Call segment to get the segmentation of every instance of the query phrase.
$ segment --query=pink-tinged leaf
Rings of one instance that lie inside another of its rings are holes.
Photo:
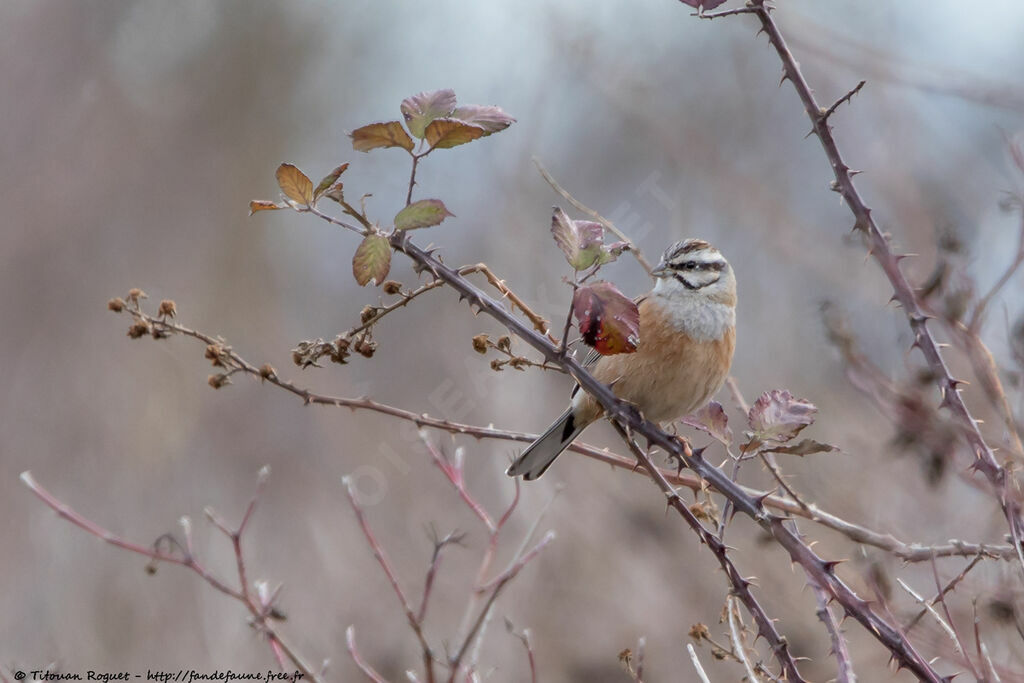
[[[376,286],[385,280],[390,269],[391,255],[391,247],[387,238],[379,234],[369,234],[363,240],[355,252],[353,259],[353,274],[358,284],[364,286],[372,280]]]
[[[787,390],[772,390],[762,394],[750,409],[748,416],[748,423],[758,441],[764,442],[769,441],[784,443],[792,439],[803,429],[814,422],[817,407],[803,399],[796,398]]]
[[[569,264],[578,271],[613,261],[628,246],[621,242],[606,247],[603,243],[603,226],[595,222],[570,219],[560,207],[554,207],[551,230],[557,245],[564,253]]]
[[[834,446],[816,441],[812,439],[804,439],[793,445],[779,445],[763,449],[764,452],[771,452],[783,454],[791,454],[800,456],[804,456],[812,454],[838,451],[839,449]]]
[[[375,123],[356,129],[350,133],[354,150],[365,152],[378,148],[399,147],[411,152],[415,144],[399,121],[388,121],[390,122]]]
[[[445,118],[432,121],[426,128],[425,137],[431,148],[443,149],[450,148],[470,142],[484,136],[485,132],[483,128],[452,119]]]
[[[276,177],[281,190],[287,198],[302,206],[307,206],[311,204],[313,199],[313,186],[311,181],[305,174],[292,164],[284,163],[277,168]]]
[[[314,201],[320,198],[338,179],[343,172],[348,168],[349,164],[346,162],[337,167],[322,179],[314,191],[313,196]]]
[[[578,288],[574,294],[573,305],[573,313],[577,321],[584,342],[603,355],[635,352],[639,338],[639,312],[635,303],[626,297],[613,284],[602,281]]]
[[[410,132],[416,137],[422,139],[429,124],[436,119],[448,117],[456,107],[456,97],[454,91],[450,89],[443,89],[434,91],[422,92],[405,99],[401,104],[400,108]]]
[[[733,438],[732,430],[728,425],[728,418],[721,404],[712,401],[693,414],[679,418],[682,423],[698,429],[708,434],[721,443],[727,446],[731,445]]]
[[[394,223],[396,230],[406,230],[433,226],[439,224],[449,216],[455,217],[450,213],[442,201],[435,199],[428,199],[414,202],[404,208],[395,216]]]
[[[269,201],[261,200],[252,200],[249,204],[250,211],[249,215],[251,216],[258,211],[275,210],[286,208],[286,206]]]
[[[506,129],[517,120],[507,114],[497,106],[471,105],[463,105],[458,107],[451,113],[450,117],[481,128],[485,131],[484,136]]]

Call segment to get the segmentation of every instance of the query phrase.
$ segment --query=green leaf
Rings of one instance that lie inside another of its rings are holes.
[[[418,200],[404,208],[395,216],[394,223],[396,230],[406,230],[433,226],[441,223],[446,217],[453,216],[447,209],[441,200],[434,199]]]
[[[337,167],[322,179],[314,191],[313,196],[314,202],[321,197],[337,180],[344,171],[348,168],[349,164],[346,162]]]
[[[399,121],[391,121],[389,122],[375,123],[356,129],[350,133],[354,150],[366,152],[376,148],[399,147],[411,152],[415,144]]]
[[[501,131],[517,120],[507,114],[497,106],[471,105],[463,105],[456,108],[451,114],[449,118],[456,119],[483,129],[485,136]]]
[[[448,117],[456,107],[456,95],[451,89],[443,89],[434,91],[422,92],[405,99],[401,104],[400,108],[410,132],[416,137],[421,139],[425,138],[425,131],[429,124],[436,119]]]
[[[573,313],[578,322],[583,341],[603,355],[610,355],[635,352],[639,338],[639,312],[635,303],[626,297],[611,283],[600,281],[579,288],[575,291],[573,301]]]
[[[313,198],[313,186],[311,181],[305,174],[292,164],[284,163],[277,168],[276,177],[280,188],[286,197],[298,204],[305,206],[311,205]]]
[[[372,280],[376,286],[385,280],[390,269],[391,255],[391,249],[389,241],[385,236],[376,233],[367,235],[360,244],[353,257],[353,274],[358,284],[364,286]]]
[[[449,148],[467,143],[482,137],[486,134],[483,128],[453,119],[445,119],[433,120],[426,128],[425,137],[432,149],[442,149]]]
[[[592,221],[571,220],[560,207],[555,207],[553,212],[551,230],[556,243],[565,255],[569,264],[577,271],[585,270],[595,265],[601,265],[614,261],[619,254],[629,246],[621,242],[605,246],[603,242],[603,225]]]

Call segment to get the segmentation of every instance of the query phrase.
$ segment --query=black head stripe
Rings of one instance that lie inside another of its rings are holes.
[[[701,284],[694,284],[688,281],[683,275],[676,273],[673,277],[688,289],[688,290],[695,291],[716,283],[720,280],[720,275],[709,281]]]

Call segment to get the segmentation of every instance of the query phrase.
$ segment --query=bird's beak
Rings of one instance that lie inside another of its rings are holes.
[[[656,267],[651,271],[651,275],[656,278],[662,278],[667,276],[670,274],[670,270],[668,266],[665,262],[660,262],[657,267]]]

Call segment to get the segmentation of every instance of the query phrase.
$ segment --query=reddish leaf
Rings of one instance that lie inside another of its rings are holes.
[[[324,194],[337,180],[344,171],[348,168],[349,164],[346,162],[337,167],[330,173],[322,179],[314,191],[313,195],[314,201]]]
[[[362,240],[353,257],[353,274],[358,284],[362,286],[373,280],[375,285],[379,284],[385,280],[390,269],[391,253],[390,243],[387,238],[379,234],[369,234]]]
[[[485,131],[484,136],[503,130],[517,120],[507,114],[497,106],[471,105],[463,105],[458,107],[451,113],[450,117],[481,128]]]
[[[377,148],[400,147],[411,152],[415,144],[399,121],[389,121],[391,122],[375,123],[356,129],[350,133],[355,151],[366,152]]]
[[[250,212],[250,216],[259,211],[272,210],[287,208],[286,206],[278,204],[274,202],[262,200],[253,200],[249,202]]]
[[[812,439],[804,439],[793,445],[781,445],[765,448],[764,451],[785,454],[791,454],[801,456],[826,452],[834,452],[839,450],[834,446],[819,442]]]
[[[300,205],[307,206],[312,203],[313,195],[313,186],[311,181],[305,174],[292,164],[284,163],[277,168],[276,177],[280,188],[286,197]]]
[[[777,443],[784,443],[795,437],[802,429],[813,423],[817,408],[808,401],[794,397],[790,392],[783,390],[772,390],[762,394],[750,409],[747,422],[759,441],[773,441]]]
[[[429,124],[436,119],[448,117],[456,107],[456,95],[451,89],[443,89],[434,91],[422,92],[405,99],[401,104],[400,108],[410,132],[416,137],[421,139],[425,137],[425,131]]]
[[[557,244],[564,253],[569,264],[578,271],[613,261],[629,245],[619,242],[607,246],[603,245],[603,225],[590,221],[578,221],[570,219],[561,208],[556,206],[553,213],[551,231]]]
[[[603,355],[635,352],[639,337],[639,312],[634,302],[626,297],[613,285],[607,282],[596,282],[576,289],[573,301],[573,313],[578,322],[580,332],[585,343],[593,347]]]
[[[453,216],[441,200],[433,199],[415,201],[404,208],[395,216],[394,223],[396,230],[406,230],[433,226],[441,223],[446,217]]]
[[[483,128],[456,120],[444,118],[432,121],[425,129],[425,138],[432,148],[449,148],[470,142],[484,136],[486,134]]]
[[[721,404],[712,401],[692,415],[681,417],[680,421],[689,426],[694,427],[708,434],[718,441],[727,446],[731,444],[733,439],[732,431],[728,424],[728,418]]]
[[[727,0],[680,0],[685,4],[695,8],[703,8],[703,10],[712,10],[725,3]]]

